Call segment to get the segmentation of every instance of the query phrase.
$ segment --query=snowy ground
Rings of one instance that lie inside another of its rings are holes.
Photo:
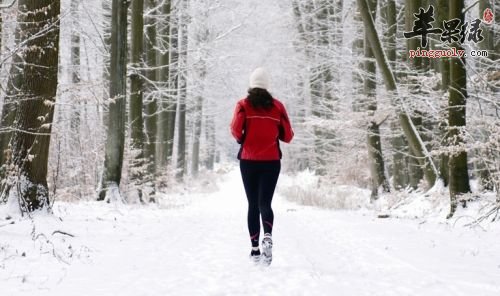
[[[399,219],[378,219],[369,211],[360,212],[331,211],[293,205],[277,195],[275,202],[274,262],[270,267],[255,266],[248,260],[249,246],[245,218],[246,203],[238,170],[232,170],[218,185],[220,190],[214,193],[185,196],[186,204],[178,207],[156,206],[131,206],[90,203],[71,204],[55,203],[55,216],[37,216],[34,220],[15,218],[5,220],[6,206],[0,207],[0,277],[1,295],[293,295],[500,295],[500,227],[494,224],[489,228],[465,228],[451,224]],[[56,230],[73,235],[69,236]]]

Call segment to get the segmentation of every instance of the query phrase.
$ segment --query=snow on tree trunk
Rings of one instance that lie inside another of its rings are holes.
[[[15,113],[14,130],[11,141],[12,149],[12,157],[9,161],[9,179],[8,190],[3,191],[3,194],[9,194],[9,198],[18,198],[21,211],[28,212],[49,206],[49,194],[47,182],[47,175],[48,159],[58,79],[59,37],[60,0],[19,0],[19,6],[17,35],[20,47],[17,60],[23,62],[18,64],[19,71],[13,71],[9,84],[17,87],[17,92],[11,92],[12,99],[18,101],[17,109]],[[31,37],[39,34],[38,38]]]
[[[108,118],[107,134],[105,146],[105,153],[104,170],[102,174],[101,185],[98,200],[111,199],[111,191],[107,189],[114,188],[118,190],[120,183],[123,164],[123,160],[125,136],[125,124],[126,116],[125,112],[126,100],[126,78],[127,56],[127,2],[120,0],[112,0],[112,24],[110,41],[111,45],[110,52],[111,56],[110,65],[109,113]]]

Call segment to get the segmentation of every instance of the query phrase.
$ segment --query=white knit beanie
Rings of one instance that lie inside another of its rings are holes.
[[[268,89],[270,84],[269,79],[270,81],[269,76],[265,69],[260,67],[256,69],[255,69],[251,75],[250,78],[250,83],[249,87],[252,88],[257,88]]]

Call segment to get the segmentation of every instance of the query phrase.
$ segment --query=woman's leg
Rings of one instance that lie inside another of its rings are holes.
[[[273,211],[271,205],[274,193],[278,179],[280,171],[280,162],[278,161],[272,162],[266,163],[266,167],[262,169],[259,173],[259,184],[258,188],[259,194],[259,210],[262,218],[262,222],[264,230],[264,233],[269,233],[271,235],[274,221],[274,216]]]
[[[247,220],[248,226],[252,247],[258,247],[259,245],[260,226],[259,211],[259,206],[258,202],[259,198],[259,177],[258,173],[255,169],[255,164],[247,161],[242,160],[240,163],[240,169],[247,198],[248,202],[248,213]]]

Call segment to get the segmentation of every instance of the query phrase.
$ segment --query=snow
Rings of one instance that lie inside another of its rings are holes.
[[[249,259],[250,246],[246,225],[246,203],[238,168],[220,175],[217,191],[171,195],[156,205],[146,206],[91,202],[69,203],[55,202],[53,215],[37,213],[32,220],[12,214],[10,220],[4,220],[11,210],[5,205],[0,207],[0,278],[3,295],[272,295],[500,295],[500,225],[493,223],[486,227],[468,228],[443,220],[377,219],[374,211],[334,211],[302,206],[289,202],[281,195],[275,196],[274,260],[270,267],[253,265]]]

